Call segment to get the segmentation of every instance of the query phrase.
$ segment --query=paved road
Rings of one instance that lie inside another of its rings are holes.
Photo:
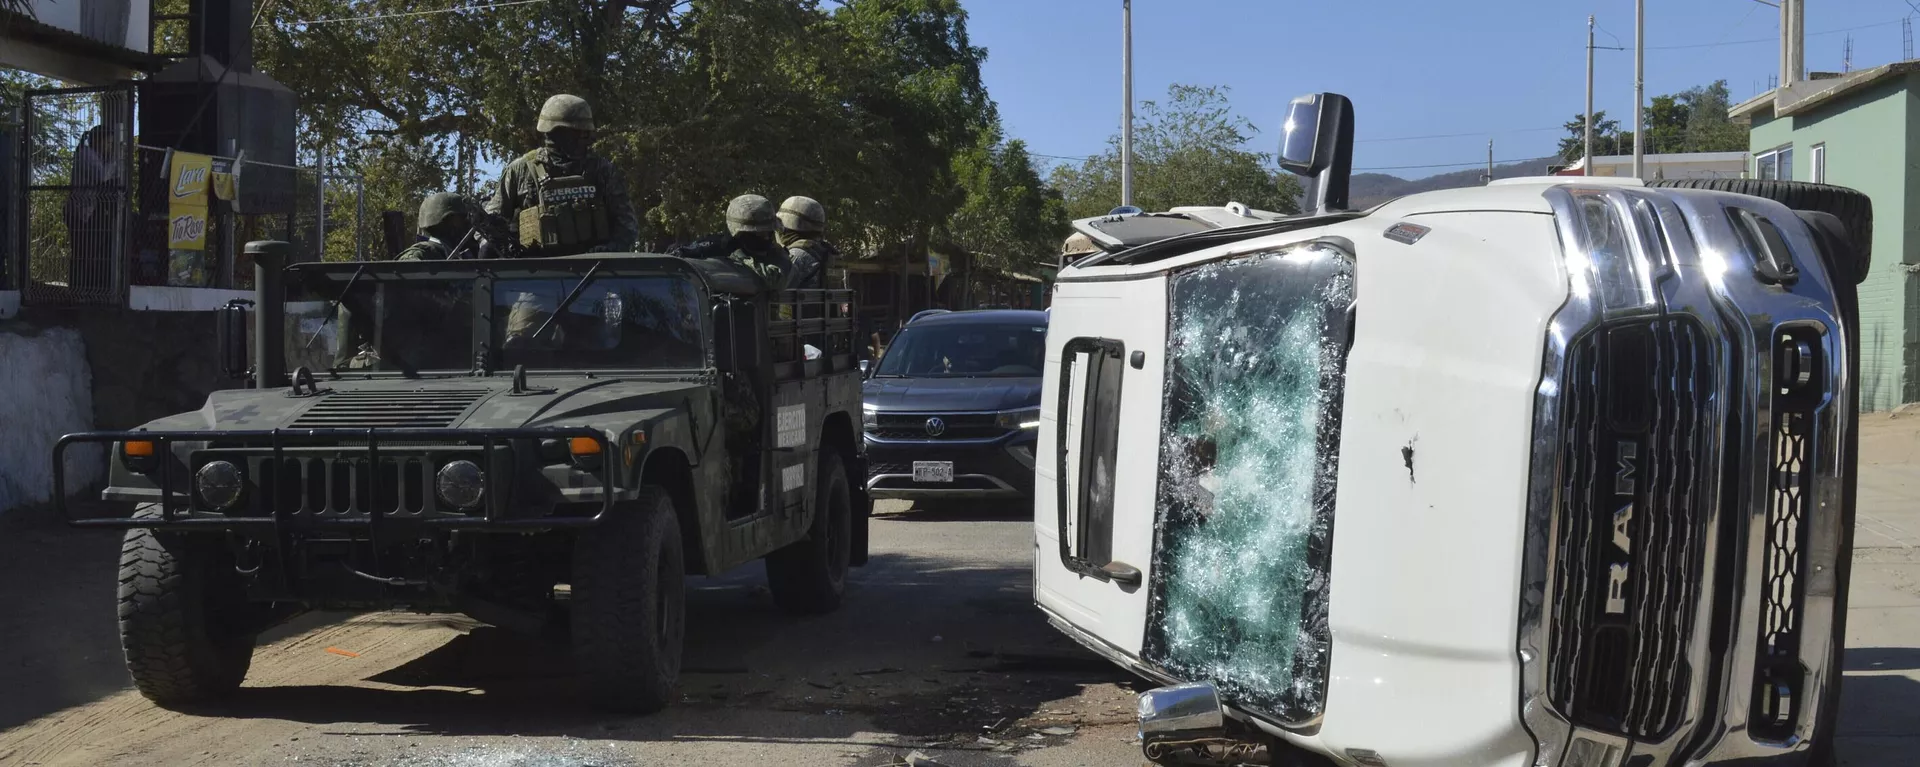
[[[127,690],[114,635],[112,601],[115,536],[69,532],[29,514],[0,521],[0,765],[416,765],[422,767],[552,767],[580,765],[888,765],[916,748],[952,765],[1138,765],[1130,720],[1135,682],[1056,636],[1030,605],[1030,522],[1022,511],[985,509],[937,514],[884,503],[874,527],[875,561],[855,574],[849,605],[837,615],[792,619],[772,608],[756,568],[698,583],[691,597],[685,699],[665,714],[643,718],[606,716],[574,704],[563,651],[458,618],[393,614],[310,616],[280,631],[257,653],[250,682],[230,704],[191,713],[163,712]],[[1866,767],[1909,767],[1920,753],[1920,418],[1879,419],[1864,424],[1862,486],[1842,723],[1844,764]]]

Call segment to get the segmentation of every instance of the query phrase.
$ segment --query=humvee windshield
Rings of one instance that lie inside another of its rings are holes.
[[[304,366],[315,371],[461,375],[477,368],[476,334],[485,340],[490,368],[672,370],[705,368],[703,290],[684,274],[598,276],[579,289],[581,276],[546,276],[515,279],[501,274],[489,283],[470,273],[449,275],[387,274],[290,282],[286,310],[288,369]]]

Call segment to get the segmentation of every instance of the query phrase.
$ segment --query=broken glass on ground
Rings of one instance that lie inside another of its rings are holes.
[[[1195,267],[1172,276],[1169,322],[1169,366],[1163,411],[1156,554],[1145,655],[1149,661],[1184,679],[1214,681],[1229,702],[1288,721],[1308,720],[1322,709],[1328,648],[1327,579],[1344,369],[1351,330],[1354,277],[1352,256],[1328,243],[1312,243]]]

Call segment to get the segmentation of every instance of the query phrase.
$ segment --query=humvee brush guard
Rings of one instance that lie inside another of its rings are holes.
[[[281,265],[281,245],[255,242],[259,280],[252,313],[252,370],[247,369],[248,309],[238,301],[220,314],[222,361],[253,388],[215,392],[201,410],[157,420],[135,431],[68,434],[55,445],[55,498],[66,498],[63,453],[79,443],[112,443],[106,499],[132,505],[130,517],[72,519],[75,526],[127,528],[120,569],[120,626],[128,667],[139,691],[163,705],[216,698],[241,684],[259,632],[307,608],[457,611],[505,628],[568,635],[579,674],[597,704],[642,713],[666,706],[678,676],[685,623],[683,579],[764,559],[774,601],[793,612],[823,612],[840,605],[849,565],[864,564],[869,504],[858,481],[866,472],[857,427],[861,395],[849,291],[796,291],[766,296],[752,276],[725,262],[646,255],[595,255],[554,259]],[[771,320],[783,304],[797,320]]]

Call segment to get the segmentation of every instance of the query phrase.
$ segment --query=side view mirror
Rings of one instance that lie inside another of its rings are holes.
[[[234,299],[215,311],[216,331],[216,348],[222,371],[228,378],[243,379],[249,377],[248,308],[254,302],[243,299]]]
[[[1143,752],[1151,760],[1159,761],[1184,744],[1223,738],[1227,735],[1227,721],[1216,686],[1209,682],[1197,682],[1158,688],[1139,695],[1138,703],[1138,720]]]
[[[1317,212],[1324,213],[1347,209],[1349,181],[1352,170],[1353,122],[1351,100],[1339,94],[1320,93],[1302,96],[1291,101],[1283,128],[1278,163],[1284,169],[1297,175],[1316,178]]]
[[[871,361],[866,359],[859,360],[859,368],[863,378],[871,377]]]

